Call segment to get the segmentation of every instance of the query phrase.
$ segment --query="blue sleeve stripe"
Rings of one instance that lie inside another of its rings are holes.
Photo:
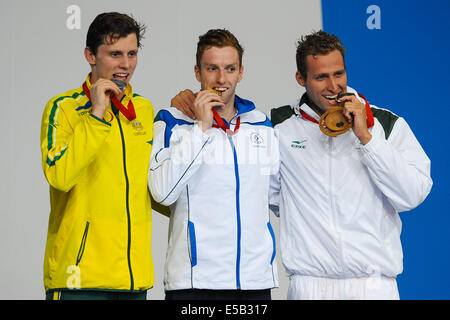
[[[168,110],[160,110],[156,116],[154,120],[155,124],[158,121],[162,121],[166,123],[165,133],[164,138],[164,146],[165,148],[169,147],[170,140],[172,132],[173,127],[175,127],[175,125],[192,125],[195,123],[184,120],[175,118]]]
[[[269,220],[269,222],[267,224],[272,240],[273,246],[273,252],[272,254],[270,263],[272,264],[275,258],[276,254],[276,246],[275,235],[272,227]]]
[[[188,221],[189,238],[190,242],[191,256],[191,266],[193,267],[197,265],[197,254],[196,245],[195,228],[194,223],[190,221]]]

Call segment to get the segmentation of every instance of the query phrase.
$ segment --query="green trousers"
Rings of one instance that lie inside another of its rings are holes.
[[[61,290],[59,291],[51,291],[46,293],[46,300],[146,300],[147,296],[147,291],[135,292],[124,292],[106,291],[84,290]]]

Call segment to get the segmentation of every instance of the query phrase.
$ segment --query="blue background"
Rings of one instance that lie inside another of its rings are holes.
[[[404,272],[397,278],[401,299],[450,299],[450,225],[449,210],[450,190],[449,149],[450,65],[450,1],[410,1],[402,0],[380,1],[322,0],[323,26],[324,30],[337,35],[346,47],[346,63],[349,85],[363,94],[371,104],[388,109],[405,118],[425,151],[431,160],[431,173],[434,184],[428,198],[417,208],[411,211],[399,213],[403,222],[402,239],[404,254]],[[381,12],[381,29],[367,29],[366,22],[371,15],[365,12],[370,5],[377,5]]]

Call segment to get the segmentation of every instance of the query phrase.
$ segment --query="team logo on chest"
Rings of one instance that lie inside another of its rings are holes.
[[[292,140],[290,147],[294,149],[306,149],[306,145],[304,143],[308,140],[301,140],[303,141],[297,140]]]
[[[146,134],[146,133],[143,126],[137,119],[131,121],[131,126],[132,126],[134,130],[134,134],[137,135],[142,135]]]
[[[253,146],[255,147],[264,148],[266,147],[265,142],[261,134],[257,133],[258,132],[254,132],[250,134],[250,140]]]

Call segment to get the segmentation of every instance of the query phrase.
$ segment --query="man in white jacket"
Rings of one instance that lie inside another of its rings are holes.
[[[209,31],[199,38],[195,74],[201,85],[201,91],[193,98],[193,120],[174,108],[162,109],[155,118],[153,149],[151,159],[149,187],[155,200],[171,209],[168,250],[166,260],[164,282],[167,300],[180,299],[226,299],[230,300],[253,299],[263,300],[271,298],[270,289],[278,286],[277,272],[275,260],[275,239],[269,218],[269,192],[270,176],[278,173],[279,165],[278,142],[267,116],[256,110],[253,102],[237,97],[235,90],[243,75],[242,58],[243,50],[236,38],[229,31],[218,29]]]
[[[290,280],[288,299],[400,299],[395,278],[403,270],[403,256],[400,238],[401,226],[399,212],[413,209],[423,201],[431,190],[430,161],[404,119],[387,110],[370,105],[362,94],[347,86],[347,79],[344,56],[345,49],[337,37],[322,31],[302,37],[297,46],[297,82],[306,89],[306,94],[292,104],[271,110],[271,120],[279,139],[280,161],[280,174],[271,180],[270,201],[271,209],[280,216],[280,243],[283,263]],[[344,104],[344,114],[351,123],[351,130],[334,137],[326,136],[319,128],[320,115],[339,104]],[[187,113],[192,104],[192,93],[185,90],[172,99],[172,103]]]
[[[337,36],[321,31],[303,37],[298,41],[296,81],[307,90],[303,97],[291,105],[271,110],[271,120],[279,136],[281,165],[279,176],[271,181],[271,208],[280,215],[280,240],[283,263],[290,278],[288,299],[399,299],[396,277],[402,270],[401,222],[398,212],[410,210],[419,205],[429,193],[432,185],[430,174],[430,161],[404,119],[387,110],[370,105],[364,97],[348,86],[344,57],[345,50]],[[351,130],[334,137],[325,135],[319,128],[320,115],[338,104],[342,104],[345,117],[351,122]],[[342,93],[353,93],[342,97]]]

